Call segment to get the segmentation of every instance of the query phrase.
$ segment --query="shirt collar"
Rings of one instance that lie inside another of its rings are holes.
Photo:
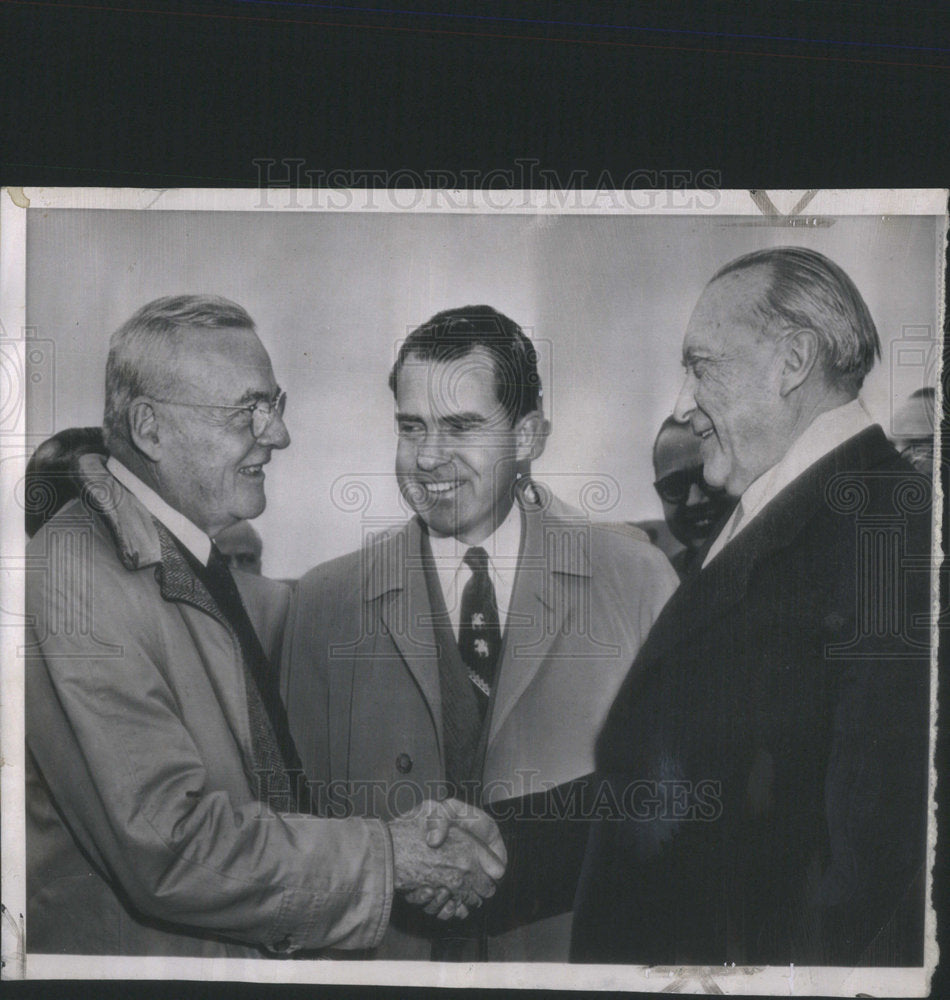
[[[208,535],[182,514],[173,508],[115,457],[110,455],[106,463],[107,470],[158,520],[179,540],[202,565],[207,565],[211,552],[211,541]]]
[[[780,460],[750,484],[742,494],[739,505],[723,527],[704,560],[704,567],[730,541],[739,535],[770,501],[811,466],[847,440],[875,424],[859,398],[822,413],[813,420],[792,444]],[[734,524],[741,507],[742,515],[738,525]]]
[[[820,414],[812,422],[792,444],[779,462],[748,486],[741,499],[744,513],[743,524],[747,522],[783,489],[814,463],[848,439],[874,424],[859,398],[845,404]]]
[[[516,575],[522,535],[522,519],[520,505],[515,502],[505,519],[488,538],[478,544],[488,553],[489,571],[495,590],[500,624],[504,629]],[[454,628],[458,630],[459,602],[462,584],[459,577],[470,572],[464,562],[464,556],[471,546],[451,536],[439,537],[429,534],[429,541],[443,596]],[[469,579],[466,574],[462,579]]]
[[[519,505],[515,503],[504,520],[489,537],[477,544],[488,553],[490,565],[505,565],[511,562],[516,562],[519,554],[521,535],[521,515]],[[433,556],[437,563],[454,563],[453,573],[458,569],[471,545],[452,536],[436,536],[430,532],[429,539]]]

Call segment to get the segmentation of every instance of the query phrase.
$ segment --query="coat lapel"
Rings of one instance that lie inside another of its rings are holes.
[[[582,590],[587,588],[591,572],[586,530],[583,525],[547,515],[540,509],[523,506],[524,538],[507,620],[504,647],[490,725],[489,746],[544,663],[573,608],[582,598]]]
[[[185,561],[169,531],[127,490],[105,468],[103,455],[89,454],[81,457],[78,465],[85,501],[98,511],[110,529],[121,561],[128,571],[138,571],[154,565],[162,600],[191,606],[217,621],[223,628],[213,632],[205,628],[192,628],[189,619],[185,618],[218,701],[251,775],[254,767],[243,662],[237,639],[210,594]]]
[[[249,774],[253,773],[255,765],[248,710],[247,679],[237,638],[212,597],[203,584],[194,574],[182,556],[167,529],[156,520],[155,525],[161,545],[162,561],[157,573],[163,600],[191,605],[221,623],[223,631],[210,632],[206,629],[193,633],[197,648],[209,647],[201,656],[216,696],[248,766]]]
[[[413,518],[403,529],[386,536],[375,546],[368,561],[363,590],[365,602],[379,602],[379,618],[419,688],[430,710],[440,745],[443,737],[441,691],[439,673],[438,653],[433,626],[433,616],[426,583],[421,542],[421,530],[417,519]]]
[[[794,543],[797,536],[826,504],[825,489],[830,479],[839,472],[867,470],[893,456],[894,452],[879,426],[875,425],[848,440],[822,458],[781,491],[737,538],[724,547],[708,565],[687,578],[669,601],[654,626],[644,648],[645,654],[653,655],[687,640],[695,632],[705,630],[712,619],[721,615],[744,598],[751,572],[760,561],[773,553]]]

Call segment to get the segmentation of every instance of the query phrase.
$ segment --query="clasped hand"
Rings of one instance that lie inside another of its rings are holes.
[[[408,902],[423,907],[425,912],[444,920],[455,917],[461,920],[495,892],[495,885],[503,876],[507,863],[507,853],[497,826],[489,816],[478,808],[455,799],[427,800],[411,811],[389,822],[394,851],[395,889],[404,893]]]

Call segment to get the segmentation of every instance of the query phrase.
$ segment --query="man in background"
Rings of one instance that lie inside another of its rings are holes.
[[[900,408],[894,413],[892,421],[892,440],[898,451],[918,470],[932,476],[934,472],[935,400],[935,389],[931,386],[916,389]]]
[[[754,252],[729,263],[712,278],[695,307],[682,345],[686,379],[673,414],[699,438],[705,480],[740,500],[695,573],[684,581],[652,629],[612,707],[597,745],[598,785],[617,806],[594,824],[578,892],[571,953],[575,961],[703,965],[922,965],[929,737],[931,512],[929,480],[900,458],[857,397],[881,347],[873,321],[857,287],[839,266],[814,250],[786,247]]]
[[[238,570],[258,576],[262,574],[262,555],[263,543],[260,535],[249,521],[242,520],[226,528],[215,536],[214,542],[232,570]]]
[[[531,463],[542,454],[547,433],[535,347],[515,322],[487,305],[442,311],[413,332],[401,346],[389,382],[395,398],[396,478],[415,515],[404,527],[369,538],[363,549],[320,566],[301,578],[286,635],[284,689],[290,722],[305,765],[329,788],[346,789],[346,806],[362,814],[385,816],[399,794],[411,797],[434,785],[483,805],[500,817],[511,868],[487,914],[445,934],[413,913],[397,913],[378,957],[564,961],[567,955],[572,899],[587,829],[583,813],[583,781],[593,768],[593,742],[626,669],[677,581],[664,556],[637,534],[600,527],[531,480]]]
[[[690,572],[709,541],[733,508],[735,502],[723,489],[713,489],[704,481],[699,439],[693,432],[689,424],[677,421],[671,414],[662,424],[654,444],[653,459],[655,478],[654,486],[661,500],[666,524],[679,546],[666,554],[681,580]]]
[[[101,427],[65,428],[37,446],[27,463],[24,480],[25,527],[28,538],[32,538],[45,522],[69,501],[79,497],[80,481],[77,475],[77,463],[81,455],[92,453],[105,454],[105,449]]]

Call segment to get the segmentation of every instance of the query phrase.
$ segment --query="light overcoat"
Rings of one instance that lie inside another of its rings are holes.
[[[168,531],[90,455],[82,459],[87,501],[69,503],[40,530],[27,547],[26,729],[28,753],[27,849],[28,871],[27,947],[30,952],[136,955],[260,956],[259,948],[285,953],[300,948],[366,948],[379,943],[388,922],[392,895],[392,847],[380,821],[267,814],[256,798],[244,671],[238,638],[181,555]],[[278,643],[289,596],[285,585],[235,573],[264,648],[271,654]]]
[[[361,814],[387,817],[445,786],[445,753],[438,653],[422,556],[420,522],[416,518],[401,528],[370,539],[362,549],[315,568],[298,583],[284,645],[282,689],[303,765],[331,811],[345,803]],[[612,700],[651,625],[678,583],[668,560],[636,529],[594,524],[586,516],[553,499],[542,505],[523,505],[523,544],[512,594],[483,755],[483,802],[497,804],[569,782],[594,770],[594,740]],[[489,958],[567,960],[569,912],[501,934],[489,943]],[[428,957],[424,942],[397,941],[393,930],[382,953],[389,957]]]

